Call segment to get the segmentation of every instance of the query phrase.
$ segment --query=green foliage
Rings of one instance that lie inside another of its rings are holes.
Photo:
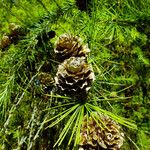
[[[149,61],[150,55],[149,51],[150,47],[150,2],[147,0],[125,0],[127,1],[119,0],[115,1],[111,0],[94,0],[89,5],[90,9],[81,12],[75,4],[75,0],[51,0],[53,1],[45,0],[22,0],[13,1],[9,0],[0,2],[0,16],[1,20],[0,25],[0,39],[5,34],[10,35],[9,25],[12,21],[26,30],[26,35],[16,43],[13,43],[5,49],[0,49],[0,142],[0,149],[40,149],[78,149],[78,145],[80,138],[80,130],[84,115],[92,115],[93,110],[94,111],[107,115],[121,125],[125,134],[125,145],[121,148],[125,150],[132,149],[137,149],[146,150],[150,149],[150,128],[150,102],[149,104],[150,93],[149,89],[150,85],[150,76]],[[49,90],[41,89],[40,82],[38,77],[41,72],[50,73],[53,79],[57,71],[57,67],[59,63],[55,60],[53,48],[56,40],[62,33],[69,33],[80,36],[88,45],[91,50],[87,61],[92,65],[94,72],[96,78],[88,95],[84,100],[76,99],[62,95],[58,92],[55,86]],[[44,35],[51,31],[55,31],[56,36],[45,40]]]

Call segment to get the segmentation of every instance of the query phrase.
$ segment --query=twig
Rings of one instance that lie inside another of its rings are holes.
[[[10,120],[13,115],[13,113],[17,108],[18,106],[21,102],[23,98],[26,91],[34,79],[37,75],[39,73],[36,74],[32,77],[24,90],[24,91],[18,100],[18,102],[12,106],[9,112],[9,115],[4,125],[5,130],[9,124]],[[38,72],[39,71],[43,64],[38,68]]]

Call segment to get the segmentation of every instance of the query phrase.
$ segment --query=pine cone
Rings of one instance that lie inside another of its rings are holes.
[[[121,132],[120,127],[116,122],[109,118],[110,118],[101,114],[102,115],[95,113],[95,116],[97,116],[97,117],[94,117],[95,119],[93,119],[93,117],[90,117],[87,119],[87,116],[85,116],[84,121],[82,127],[81,127],[81,140],[80,140],[79,146],[80,145],[80,149],[82,149],[82,150],[89,150],[89,149],[98,150],[98,149],[101,149],[104,150],[107,149],[107,150],[120,150],[120,147],[123,145],[123,140],[124,140],[124,134]],[[95,119],[98,121],[98,123],[96,123]],[[96,119],[96,118],[99,117],[99,119]],[[99,125],[98,124],[99,123]]]
[[[10,23],[9,25],[9,29],[11,33],[9,34],[12,36],[17,36],[18,34],[22,34],[20,33],[22,28],[20,27],[22,26],[17,25],[14,23]]]
[[[69,58],[74,56],[75,57],[79,57],[83,56],[86,57],[87,55],[90,51],[90,50],[87,45],[83,45],[82,43],[82,39],[80,37],[74,36],[68,34],[65,34],[61,35],[57,41],[56,40],[54,52],[56,53],[56,56],[59,61],[62,61]]]
[[[89,89],[91,84],[94,79],[94,74],[91,67],[88,65],[85,59],[85,57],[70,57],[70,58],[65,60],[62,64],[59,65],[57,74],[56,75],[55,80],[56,84],[60,90],[67,94],[77,94],[79,95],[82,91],[82,95],[84,91],[85,95]]]
[[[0,42],[0,48],[4,49],[4,48],[8,47],[11,43],[11,38],[10,40],[9,36],[5,35],[4,34]]]
[[[50,91],[51,91],[52,88],[54,84],[54,81],[52,77],[49,73],[48,73],[43,72],[39,74],[37,78],[38,80],[37,79],[37,84],[39,84],[40,85],[42,90],[43,90],[44,93],[46,93]]]
[[[21,27],[21,26],[14,24],[16,23],[10,23],[9,26],[10,33],[9,36],[12,42],[12,43],[17,44],[19,40],[21,40],[23,36],[25,36],[27,31],[24,31],[26,30]]]

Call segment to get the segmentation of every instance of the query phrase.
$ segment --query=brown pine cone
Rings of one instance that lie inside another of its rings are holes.
[[[80,150],[91,150],[89,149],[98,150],[120,150],[120,147],[123,145],[124,135],[121,131],[120,127],[117,123],[107,116],[105,116],[101,114],[95,113],[93,113],[95,117],[94,118],[96,119],[93,119],[93,117],[89,117],[87,120],[87,116],[84,117],[83,126],[82,124],[81,131],[81,139],[79,144],[80,146]],[[99,119],[96,118],[99,117]]]
[[[86,57],[87,55],[90,51],[90,50],[87,45],[82,44],[82,39],[79,37],[68,34],[64,34],[62,35],[61,35],[58,39],[55,44],[55,48],[54,51],[58,60],[61,61],[62,61],[71,57],[79,57],[83,56]]]
[[[44,92],[45,93],[49,92],[52,88],[54,84],[54,81],[51,75],[50,74],[50,73],[41,72],[38,76],[37,79],[38,79],[40,83],[39,83],[41,87]]]
[[[4,34],[0,42],[0,48],[2,48],[3,49],[8,47],[11,43],[11,38],[10,40],[9,36],[5,35]]]
[[[14,23],[10,23],[9,25],[10,35],[13,36],[17,36],[19,34],[20,36],[21,32],[21,28],[22,30],[21,26],[17,25]]]
[[[59,65],[57,75],[56,73],[55,81],[58,88],[62,91],[67,94],[78,94],[78,95],[82,93],[87,93],[90,88],[91,84],[94,79],[94,74],[90,65],[86,63],[85,57],[70,57],[70,58],[65,60],[64,62]]]
[[[12,42],[12,43],[17,44],[19,40],[21,40],[23,37],[23,35],[24,37],[27,33],[28,32],[19,25],[14,24],[16,23],[10,23],[9,26],[10,33],[9,36]]]

